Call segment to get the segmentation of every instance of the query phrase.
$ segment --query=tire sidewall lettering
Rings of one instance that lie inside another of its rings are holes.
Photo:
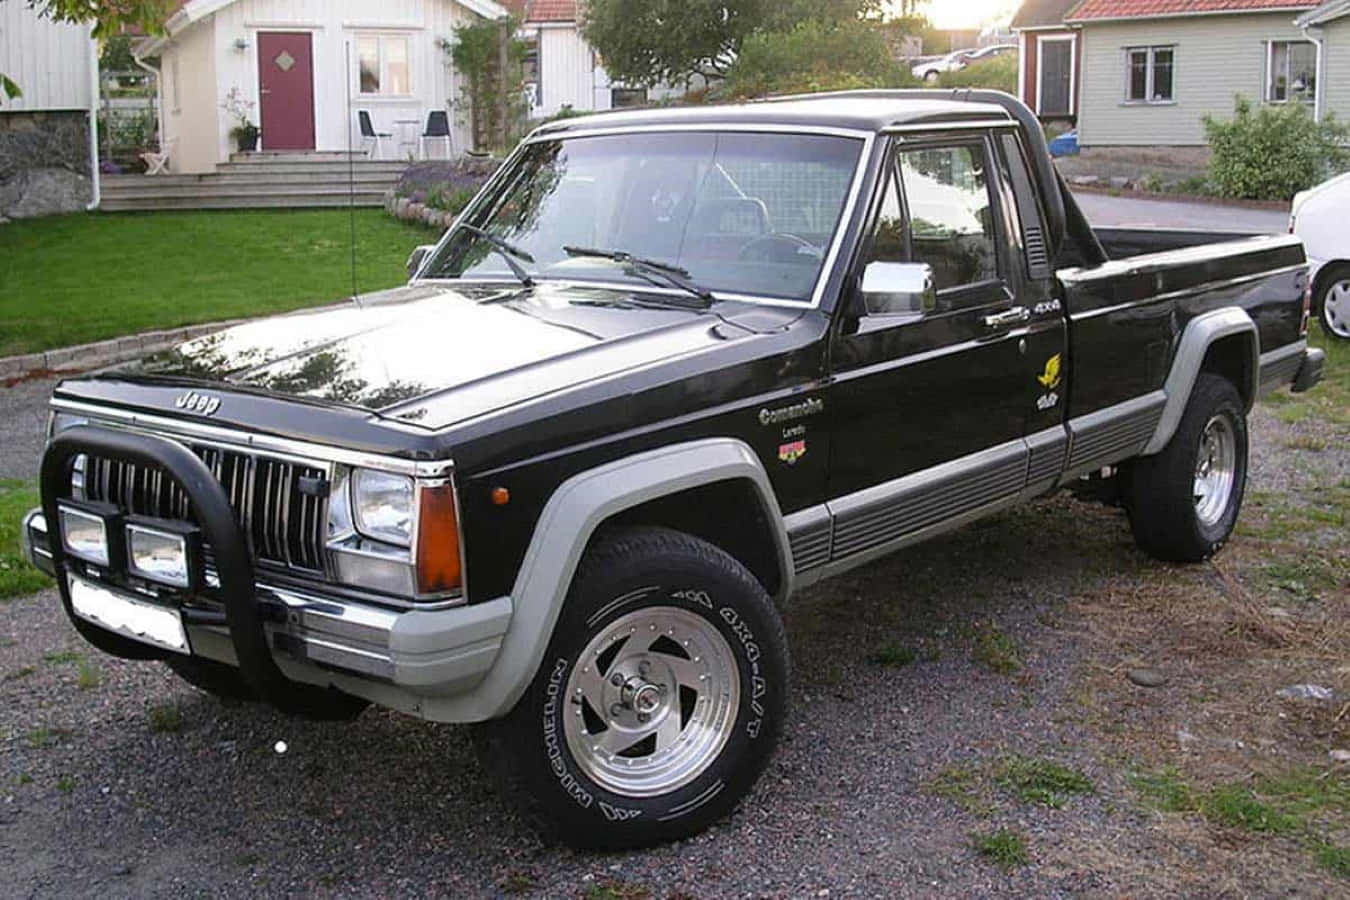
[[[620,823],[648,817],[666,820],[693,813],[697,806],[681,811],[675,805],[669,815],[660,809],[636,809],[636,799],[610,793],[577,771],[564,737],[562,716],[569,713],[566,694],[566,683],[574,665],[580,663],[567,655],[556,655],[553,659],[544,688],[541,722],[545,754],[551,780],[581,809],[599,812],[607,822]],[[762,650],[746,617],[733,606],[715,603],[712,592],[703,588],[686,587],[681,589],[657,592],[625,602],[621,593],[602,604],[605,622],[612,621],[637,606],[659,604],[659,597],[664,595],[672,606],[690,608],[721,628],[729,643],[744,660],[739,673],[743,683],[744,736],[753,742],[765,731],[766,710],[763,700],[770,687],[761,665]],[[658,798],[647,798],[642,802],[675,803],[689,791],[697,792],[710,773],[711,768],[685,788]],[[588,635],[605,627],[604,623],[592,621],[588,625]],[[584,645],[585,638],[578,638],[578,646]]]

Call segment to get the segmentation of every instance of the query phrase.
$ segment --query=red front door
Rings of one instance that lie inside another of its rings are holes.
[[[267,150],[314,150],[315,144],[312,38],[310,33],[260,32],[257,36],[261,106],[261,146]]]

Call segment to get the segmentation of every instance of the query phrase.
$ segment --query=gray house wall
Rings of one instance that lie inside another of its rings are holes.
[[[1082,30],[1083,69],[1079,105],[1079,140],[1084,147],[1127,146],[1201,146],[1205,143],[1202,119],[1205,114],[1231,115],[1235,94],[1244,94],[1256,103],[1264,99],[1267,47],[1269,40],[1304,40],[1290,12],[1267,14],[1212,15],[1127,22],[1085,23]],[[1164,104],[1126,103],[1126,47],[1171,45],[1175,48],[1174,102]],[[1338,37],[1339,76],[1329,70],[1323,84],[1343,84],[1342,93],[1350,93],[1350,29],[1345,21],[1334,23],[1343,36]]]
[[[1350,122],[1350,17],[1344,17],[1328,23],[1322,28],[1325,43],[1324,72],[1321,88],[1324,92],[1323,103],[1323,114],[1332,113],[1343,123]]]

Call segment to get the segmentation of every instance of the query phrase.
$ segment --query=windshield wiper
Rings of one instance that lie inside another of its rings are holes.
[[[709,308],[715,299],[712,292],[693,281],[690,274],[686,269],[670,263],[639,257],[622,250],[606,250],[573,246],[563,246],[564,252],[573,257],[592,257],[608,259],[623,264],[626,274],[635,275],[653,283],[658,283],[657,279],[686,292],[698,299],[697,308]]]
[[[501,256],[513,273],[524,286],[532,288],[535,284],[534,279],[516,260],[522,260],[532,264],[536,261],[530,253],[479,227],[462,223],[458,227],[485,241]]]

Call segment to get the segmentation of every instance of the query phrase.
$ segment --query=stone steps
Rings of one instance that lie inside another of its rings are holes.
[[[179,209],[219,209],[341,207],[353,204],[363,207],[382,206],[385,194],[394,188],[406,164],[353,159],[344,154],[259,153],[237,156],[210,174],[128,175],[105,176],[102,183],[102,209],[108,211]]]

